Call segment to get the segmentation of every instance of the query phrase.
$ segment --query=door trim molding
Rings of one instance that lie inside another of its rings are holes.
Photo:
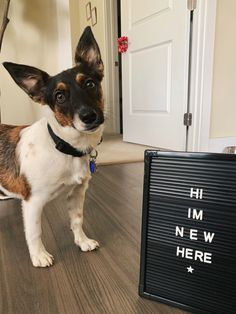
[[[117,5],[116,1],[110,0],[104,0],[105,23],[106,53],[107,62],[106,65],[107,84],[106,107],[108,112],[106,114],[108,118],[109,128],[109,133],[120,133],[120,120],[119,97],[119,87],[118,67],[116,67],[114,63],[118,61],[118,51],[116,43],[118,31],[117,29],[118,25],[117,16]]]
[[[71,37],[70,16],[70,11],[69,2],[63,0],[59,0],[55,2],[56,4],[56,20],[58,32],[58,57],[57,55],[58,61],[57,59],[58,67],[58,71],[61,71],[65,69],[73,67],[72,66],[72,59],[73,61],[72,52]],[[64,17],[63,19],[60,17]]]
[[[193,38],[191,74],[192,78],[191,85],[190,107],[190,111],[193,115],[193,122],[189,130],[188,151],[208,151],[209,148],[211,113],[212,91],[213,76],[214,54],[215,30],[217,0],[206,1],[204,0],[197,0],[197,8],[194,12],[193,25]]]

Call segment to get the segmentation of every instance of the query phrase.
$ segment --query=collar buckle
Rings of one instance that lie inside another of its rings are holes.
[[[60,151],[62,151],[66,148],[65,147],[64,143],[60,141],[61,142],[57,142],[55,148]]]

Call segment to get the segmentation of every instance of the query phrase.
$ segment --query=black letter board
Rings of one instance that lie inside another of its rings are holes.
[[[139,291],[141,296],[153,299],[197,313],[236,314],[236,155],[227,154],[145,151],[145,167],[142,230],[140,282]]]

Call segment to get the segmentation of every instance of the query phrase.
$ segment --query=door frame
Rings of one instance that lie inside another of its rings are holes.
[[[107,81],[107,93],[106,97],[109,102],[107,106],[108,112],[106,113],[109,121],[110,127],[110,132],[120,134],[120,110],[119,87],[119,78],[118,67],[115,65],[118,60],[118,50],[116,42],[118,35],[118,22],[117,1],[111,0],[104,0],[105,32],[105,36],[107,44],[106,49],[107,65],[106,74],[108,78]]]
[[[192,58],[191,73],[190,96],[190,111],[193,117],[192,126],[189,127],[188,151],[208,151],[209,147],[211,116],[212,91],[213,77],[214,55],[215,30],[216,18],[217,0],[206,1],[204,0],[197,0],[197,7],[194,11],[193,25]]]
[[[211,113],[212,91],[213,76],[214,54],[215,30],[216,18],[217,0],[206,1],[204,0],[197,0],[197,7],[194,11],[193,25],[192,50],[191,79],[190,90],[191,88],[189,109],[193,116],[192,125],[189,129],[188,151],[208,151],[209,149]],[[105,5],[106,19],[106,25],[112,25],[111,29],[107,28],[106,33],[107,38],[110,38],[110,44],[107,45],[107,52],[108,56],[112,56],[110,61],[109,80],[111,84],[111,93],[113,94],[114,100],[119,98],[116,89],[118,82],[112,71],[115,59],[114,42],[114,28],[117,27],[117,6],[113,3],[117,1],[108,0]],[[115,101],[110,105],[112,114],[109,118],[113,120],[112,124],[114,133],[119,133],[119,111],[118,102]],[[113,37],[113,46],[111,40]]]

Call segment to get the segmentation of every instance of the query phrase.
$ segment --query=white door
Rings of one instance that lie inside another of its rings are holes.
[[[190,12],[187,8],[187,0],[121,0],[121,13],[122,35],[128,36],[129,46],[128,50],[122,57],[123,114],[123,136],[125,141],[171,149],[180,150],[185,150],[186,132],[186,128],[183,124],[183,115],[187,108],[188,66]]]

